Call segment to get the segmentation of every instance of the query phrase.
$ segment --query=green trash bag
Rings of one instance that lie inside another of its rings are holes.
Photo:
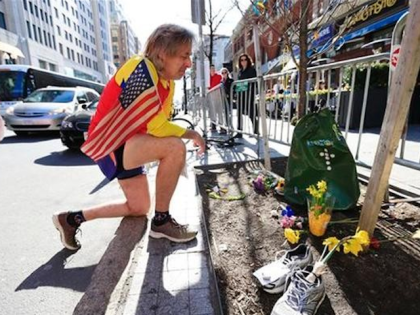
[[[349,209],[355,206],[358,200],[360,193],[355,162],[353,157],[331,113],[328,109],[324,109],[317,113],[312,113],[305,116],[299,121],[294,131],[291,148],[288,160],[285,176],[285,189],[284,194],[287,201],[293,204],[306,204],[306,199],[310,196],[306,189],[321,180],[326,180],[328,187],[328,191],[336,198],[335,202],[334,209],[341,210]]]

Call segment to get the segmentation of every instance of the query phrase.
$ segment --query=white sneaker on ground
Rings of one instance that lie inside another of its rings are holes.
[[[309,246],[301,244],[293,249],[286,251],[279,259],[255,271],[253,275],[258,279],[262,286],[264,291],[273,294],[277,294],[283,292],[286,278],[294,268],[304,268],[313,262],[313,256]]]

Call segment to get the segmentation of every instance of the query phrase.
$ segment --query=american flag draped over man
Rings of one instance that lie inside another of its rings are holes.
[[[108,155],[120,146],[131,137],[135,134],[141,132],[145,133],[147,124],[159,110],[161,105],[157,91],[156,84],[153,77],[157,77],[155,69],[144,59],[140,61],[140,57],[134,57],[119,70],[109,82],[106,86],[102,94],[99,102],[98,109],[93,118],[90,126],[87,140],[83,145],[81,149],[84,153],[96,161]],[[132,72],[133,63],[138,63]]]

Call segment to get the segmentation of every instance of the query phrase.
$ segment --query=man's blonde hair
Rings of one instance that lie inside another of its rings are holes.
[[[159,73],[163,70],[163,61],[160,56],[162,53],[168,56],[174,56],[178,53],[179,49],[185,45],[192,45],[194,40],[194,34],[185,28],[178,25],[172,24],[164,24],[155,29],[155,30],[149,37],[146,43],[145,48],[145,56],[150,59],[156,68]]]

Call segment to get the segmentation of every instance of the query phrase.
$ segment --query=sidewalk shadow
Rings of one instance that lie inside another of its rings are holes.
[[[122,220],[116,232],[114,237],[98,264],[84,267],[70,268],[65,268],[67,259],[76,252],[65,249],[63,249],[57,253],[49,260],[29,275],[15,290],[16,291],[36,289],[45,286],[65,288],[71,289],[80,292],[85,292],[75,309],[73,314],[104,314],[107,308],[112,293],[126,267],[129,262],[131,253],[139,241],[143,238],[147,225],[147,221],[146,217],[127,217]]]
[[[68,258],[76,252],[65,249],[63,249],[56,254],[48,261],[33,272],[14,290],[16,291],[36,289],[39,287],[47,286],[67,288],[81,292],[85,291],[88,286],[94,270],[96,266],[94,265],[85,267],[71,268],[66,268],[66,263]]]
[[[37,159],[33,163],[46,166],[82,166],[86,165],[87,166],[96,164],[92,160],[81,152],[79,151],[65,150],[63,151],[55,152],[51,152],[51,154]]]
[[[143,238],[147,229],[147,217],[125,217],[118,228],[114,237],[94,271],[90,283],[81,299],[74,310],[73,314],[77,315],[96,314],[105,314],[111,296],[123,273],[130,261],[130,257],[131,253],[136,246]]]

